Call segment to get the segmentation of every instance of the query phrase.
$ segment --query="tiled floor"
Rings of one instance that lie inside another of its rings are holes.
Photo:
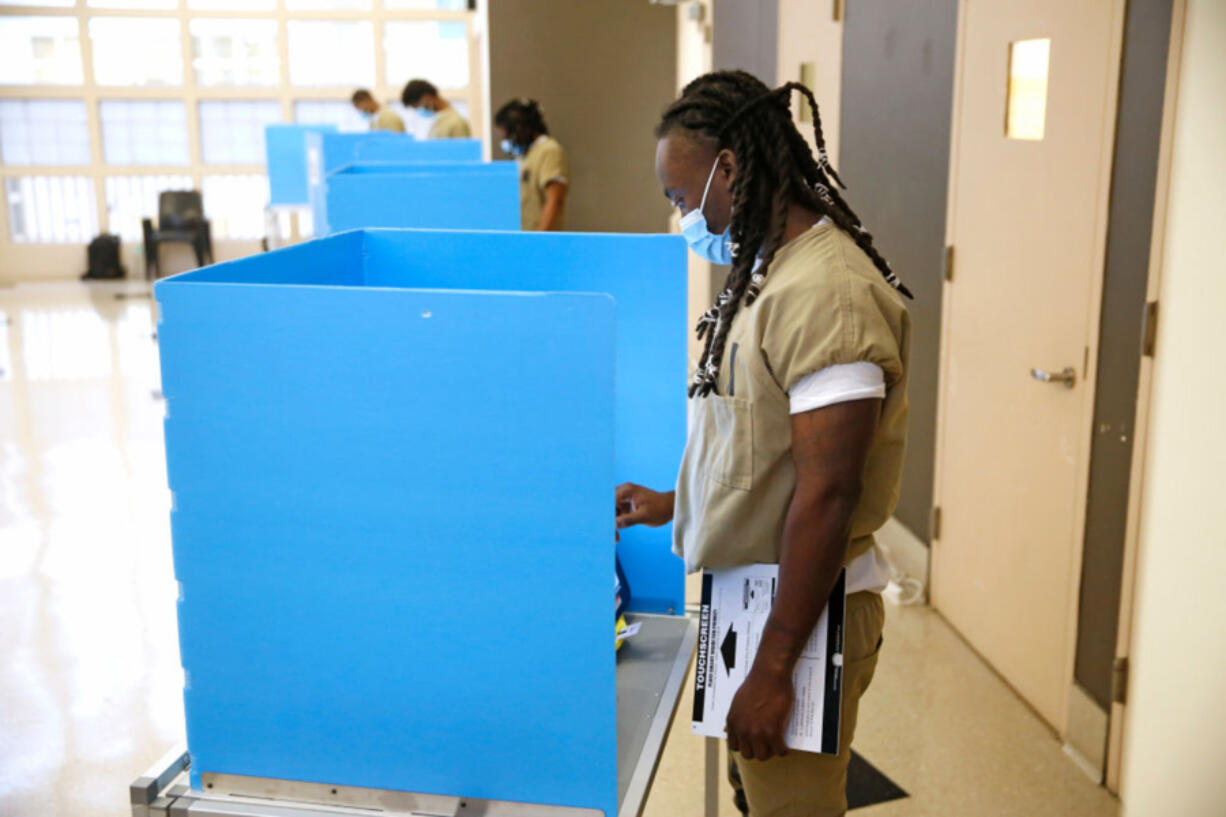
[[[182,737],[181,672],[178,668],[164,468],[151,302],[143,285],[49,284],[0,288],[0,529],[0,813],[6,817],[117,817],[128,813],[126,785]],[[1090,781],[1064,756],[1056,739],[929,609],[890,609],[882,664],[862,710],[857,749],[913,796],[855,812],[866,817],[1037,817],[1104,817],[1118,813],[1117,801]],[[681,717],[675,725],[646,813],[650,817],[702,814],[703,745]],[[724,790],[720,815],[734,816]]]

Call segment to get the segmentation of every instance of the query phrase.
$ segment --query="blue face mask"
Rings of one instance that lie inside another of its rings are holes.
[[[732,263],[732,245],[730,235],[730,225],[722,234],[716,235],[709,231],[704,213],[705,204],[718,162],[718,156],[708,177],[700,206],[687,214],[680,220],[681,231],[691,250],[700,257],[712,263],[726,265]]]
[[[437,112],[423,106],[420,106],[414,109],[418,116],[428,121],[433,119],[437,114]]]
[[[502,139],[500,143],[500,148],[506,153],[517,157],[523,155],[523,150],[517,145],[513,143],[508,139]]]

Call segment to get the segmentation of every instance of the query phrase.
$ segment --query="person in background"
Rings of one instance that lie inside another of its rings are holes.
[[[402,102],[406,108],[412,108],[419,115],[431,122],[427,139],[448,139],[471,138],[471,129],[469,123],[457,112],[453,106],[440,96],[437,88],[431,83],[423,79],[412,79],[405,87],[402,93]]]
[[[502,150],[516,157],[520,165],[521,221],[523,230],[562,230],[565,202],[569,183],[566,157],[563,147],[550,136],[538,103],[533,100],[517,99],[506,103],[496,113],[494,122]]]
[[[371,131],[389,131],[403,133],[407,130],[399,115],[385,106],[381,106],[369,91],[365,89],[359,89],[353,93],[351,100],[354,107],[371,121]]]
[[[666,195],[682,214],[681,229],[693,252],[714,263],[732,265],[724,287],[696,327],[705,350],[690,383],[689,432],[675,491],[659,492],[629,482],[617,487],[617,528],[673,522],[674,548],[691,571],[761,563],[778,565],[778,591],[750,670],[731,703],[726,722],[731,777],[739,810],[751,817],[834,817],[845,814],[847,771],[860,700],[872,680],[881,644],[888,571],[873,538],[897,505],[906,433],[910,319],[903,299],[909,295],[842,194],[842,182],[827,157],[816,100],[807,88],[793,81],[773,91],[743,70],[710,73],[692,82],[665,112],[657,129],[656,171]],[[842,571],[846,580],[841,723],[838,755],[789,750],[784,739],[794,703],[793,670]],[[816,155],[793,123],[791,93],[800,93],[813,112]]]

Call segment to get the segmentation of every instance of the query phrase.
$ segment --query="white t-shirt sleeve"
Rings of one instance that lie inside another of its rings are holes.
[[[886,393],[883,369],[867,360],[845,364],[837,364],[807,375],[796,382],[789,392],[790,414],[797,414],[844,402],[865,399],[883,399]]]

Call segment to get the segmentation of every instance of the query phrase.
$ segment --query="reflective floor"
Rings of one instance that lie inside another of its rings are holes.
[[[159,389],[149,292],[144,285],[42,284],[0,289],[0,572],[0,814],[6,817],[127,815],[127,784],[182,737],[183,717],[175,629],[175,594],[169,547],[168,496],[163,462]]]
[[[0,286],[0,739],[0,817],[116,817],[129,814],[126,786],[183,737],[182,675],[177,658],[172,570],[152,305],[145,285],[71,284]],[[1119,802],[1086,778],[1063,754],[1055,737],[934,613],[924,608],[890,608],[881,665],[863,706],[856,747],[866,758],[912,796],[854,812],[867,817],[1033,817],[1114,817]],[[647,817],[696,817],[702,813],[703,745],[681,717],[675,725],[646,811]],[[721,816],[733,815],[725,784],[721,793]]]

